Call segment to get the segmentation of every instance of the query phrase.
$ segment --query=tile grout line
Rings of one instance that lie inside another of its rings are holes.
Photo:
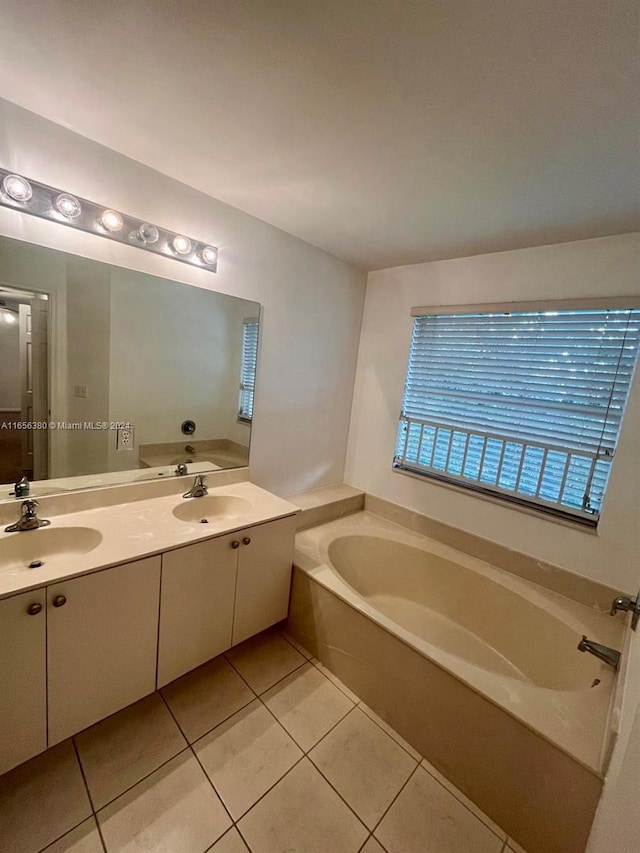
[[[275,682],[267,687],[259,693],[252,687],[246,679],[236,667],[233,662],[226,657],[226,652],[221,653],[229,665],[258,698],[263,694],[267,692],[279,684],[295,672],[302,668],[304,665],[308,664],[312,665],[310,660],[303,659],[303,661],[286,674],[280,678]]]
[[[201,769],[214,792],[224,809],[232,823],[232,825],[236,825],[226,805],[218,793],[200,761],[192,745],[186,737],[177,719],[174,715],[166,700],[163,696],[162,698],[171,716],[188,744],[187,749],[191,752]],[[224,833],[212,842],[215,844]]]
[[[172,756],[161,763],[153,770],[146,774],[134,783],[130,785],[110,800],[102,805],[95,811],[92,813],[97,817],[98,813],[114,803],[118,799],[125,794],[129,792],[139,784],[145,781],[151,776],[189,749],[189,745],[188,743]]]
[[[53,841],[48,842],[46,846],[38,850],[38,853],[45,853],[55,844],[66,837],[69,834],[77,829],[85,822],[95,816],[92,811],[92,814],[87,817],[67,830],[61,835],[52,840]]]
[[[422,761],[428,761],[423,758],[419,765],[424,770],[446,791],[452,796],[478,820],[489,830],[506,845],[508,842],[509,836],[503,828],[499,827],[500,831],[505,836],[504,840],[495,830],[492,826],[490,826],[471,809],[457,794],[465,795],[450,783],[457,793],[452,791],[437,777],[426,767],[424,767]],[[475,807],[489,820],[496,823],[477,806]],[[474,807],[477,804],[473,803]]]
[[[418,763],[407,779],[400,788],[397,793],[374,826],[370,833],[375,836],[374,834],[386,816],[392,808],[403,791],[420,767],[420,763]],[[378,840],[376,836],[376,841]]]
[[[209,729],[199,735],[191,742],[177,722],[177,719],[172,711],[171,711],[168,700],[161,694],[162,699],[169,709],[171,716],[178,727],[185,740],[188,745],[194,744],[213,732],[218,727],[229,720],[236,714],[248,707],[251,703],[256,701],[259,697],[255,695],[242,705],[226,716]]]
[[[359,707],[363,714],[383,732],[389,736],[401,749],[403,749],[406,754],[419,764],[425,759],[416,749],[415,752],[420,756],[420,760],[416,759],[414,755],[413,755],[387,731],[386,731],[384,727],[380,725],[380,723],[375,720],[371,717],[367,713],[363,708],[362,705],[367,703],[363,703],[363,700],[360,700],[357,707]],[[403,737],[396,732],[387,722],[383,720],[386,724],[390,728],[399,736],[397,737]],[[369,709],[374,713],[373,709]],[[368,704],[366,707],[369,708]]]
[[[107,853],[107,849],[106,845],[97,815],[87,780],[85,772],[80,756],[76,741],[74,735],[71,739],[73,745],[74,751],[83,780],[94,820],[100,839],[104,852]]]

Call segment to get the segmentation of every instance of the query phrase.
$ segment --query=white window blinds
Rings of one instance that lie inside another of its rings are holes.
[[[248,319],[243,321],[241,369],[238,420],[252,421],[253,412],[258,344],[259,321],[255,319]]]
[[[397,467],[456,482],[595,522],[600,512],[636,360],[640,335],[640,310],[596,310],[529,311],[518,313],[423,315],[415,317],[395,459]]]

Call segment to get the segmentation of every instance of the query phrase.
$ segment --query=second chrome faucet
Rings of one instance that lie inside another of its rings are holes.
[[[203,475],[196,475],[194,482],[190,489],[182,496],[185,498],[196,498],[204,496],[208,494],[208,489]]]

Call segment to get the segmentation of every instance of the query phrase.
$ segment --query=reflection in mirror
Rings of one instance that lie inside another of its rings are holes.
[[[259,304],[17,241],[0,237],[0,484],[0,498],[7,498],[22,475],[35,482],[30,494],[42,494],[109,483],[128,482],[247,465],[257,358]]]

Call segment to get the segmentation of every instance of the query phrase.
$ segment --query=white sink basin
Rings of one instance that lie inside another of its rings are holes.
[[[186,498],[181,504],[174,508],[173,513],[175,517],[183,521],[194,523],[200,522],[205,523],[212,521],[221,520],[227,521],[241,518],[249,514],[253,508],[251,502],[241,497],[230,495],[209,495],[198,498]]]
[[[102,542],[102,534],[93,528],[79,527],[67,527],[63,528],[50,528],[10,533],[0,539],[0,571],[34,568],[31,564],[36,563],[46,564],[53,559],[58,563],[67,558],[87,553],[95,549]]]

